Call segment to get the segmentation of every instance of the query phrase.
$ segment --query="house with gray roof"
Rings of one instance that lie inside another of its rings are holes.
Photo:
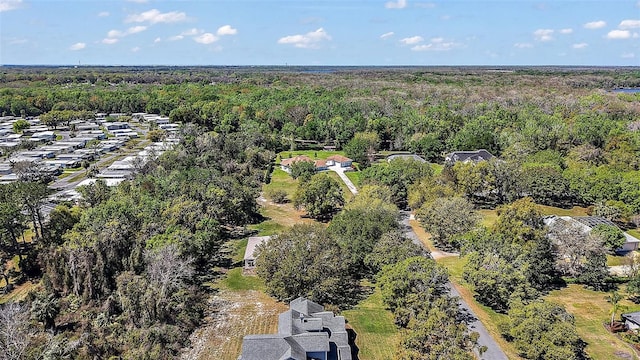
[[[455,151],[450,153],[445,156],[445,162],[451,164],[458,162],[469,162],[471,161],[476,162],[483,161],[487,161],[494,157],[491,153],[484,149],[480,149],[475,151]]]
[[[323,306],[302,297],[291,301],[289,310],[279,315],[278,328],[278,334],[262,335],[248,335],[243,338],[242,353],[237,360],[352,360],[351,348],[345,320],[343,316],[335,316],[331,311],[325,311]]]
[[[640,329],[640,312],[632,312],[634,313],[630,313],[622,314],[621,317],[625,324],[629,330],[636,330]]]
[[[559,216],[551,215],[544,218],[544,223],[548,226],[554,226],[555,223],[559,221],[564,221],[574,225],[581,229],[582,232],[586,234],[590,233],[593,228],[598,225],[605,225],[618,227],[615,223],[605,218],[597,216],[578,216],[574,217],[566,216]],[[615,250],[618,252],[626,252],[638,250],[640,246],[640,240],[631,235],[626,232],[622,232],[625,238],[625,241],[622,247]]]

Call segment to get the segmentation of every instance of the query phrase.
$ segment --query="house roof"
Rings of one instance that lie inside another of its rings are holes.
[[[328,157],[327,156],[327,160],[332,160],[338,162],[346,162],[353,161],[353,160],[345,156],[338,154],[334,155],[332,155]]]
[[[446,156],[445,160],[450,162],[465,161],[478,161],[489,160],[494,157],[491,153],[484,149],[480,149],[475,151],[456,151],[452,152]]]
[[[297,162],[302,161],[310,162],[314,162],[312,159],[305,155],[299,155],[291,158],[283,159],[282,158],[281,165],[286,166],[290,166]]]
[[[345,328],[346,322],[343,316],[335,316],[331,311],[325,311],[323,306],[307,299],[301,297],[291,301],[289,310],[279,315],[278,334],[270,335],[253,335],[245,336],[242,348],[242,354],[238,360],[307,360],[307,353],[318,352],[327,352],[327,360],[351,360],[351,351],[348,335]]]
[[[315,159],[314,164],[316,168],[327,167],[327,161],[325,160],[316,160]]]
[[[636,324],[640,326],[640,312],[635,312],[631,313],[623,314],[620,316],[625,320],[629,321]]]
[[[597,216],[581,216],[579,217],[573,217],[574,219],[587,226],[591,228],[592,228],[598,225],[607,225],[617,227],[617,225],[611,221],[605,218]]]
[[[260,237],[249,237],[248,239],[247,246],[245,250],[244,259],[245,260],[255,259],[255,250],[258,245],[269,240],[271,236],[264,236]]]

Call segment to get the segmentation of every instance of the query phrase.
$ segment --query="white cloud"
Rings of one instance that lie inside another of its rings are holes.
[[[124,37],[126,34],[123,32],[119,30],[111,30],[107,33],[107,37],[109,38],[113,38]]]
[[[145,26],[136,26],[132,27],[131,26],[128,30],[127,28],[127,34],[133,34],[141,32],[146,30],[148,28]]]
[[[76,51],[77,50],[81,50],[85,48],[86,46],[86,44],[82,42],[78,42],[70,46],[69,49],[72,50]]]
[[[178,41],[184,39],[184,36],[182,35],[175,35],[177,36],[172,36],[167,39],[167,40],[172,41]]]
[[[315,31],[304,34],[291,35],[280,38],[278,41],[279,44],[289,44],[299,48],[310,48],[314,49],[319,47],[322,42],[331,40],[331,36],[322,28],[320,28]]]
[[[620,56],[623,58],[629,59],[631,58],[635,58],[635,54],[633,53],[624,53]]]
[[[538,41],[542,41],[544,42],[553,40],[552,34],[554,33],[554,30],[550,29],[539,29],[533,32],[534,38]]]
[[[185,21],[187,20],[187,15],[183,12],[179,12],[175,11],[171,12],[163,13],[156,9],[154,9],[138,14],[134,14],[130,15],[125,18],[125,22],[129,23],[132,22],[147,22],[152,24],[161,23],[173,23]]]
[[[527,48],[533,48],[533,45],[529,43],[516,43],[515,42],[514,47],[522,49]]]
[[[201,44],[210,44],[215,42],[219,40],[219,38],[215,35],[211,33],[204,33],[200,35],[195,37],[194,36],[194,41]]]
[[[136,3],[142,4],[147,3],[150,1],[148,0],[127,0],[125,1]]]
[[[563,34],[569,34],[573,33],[573,29],[570,28],[567,28],[559,30],[560,33]]]
[[[586,23],[582,26],[587,29],[598,29],[602,28],[606,26],[606,22],[601,20],[597,21],[595,21]]]
[[[618,27],[621,29],[629,29],[640,28],[640,20],[634,20],[630,19],[621,21]]]
[[[197,35],[201,33],[203,33],[203,31],[201,30],[195,29],[197,28],[193,28],[188,30],[183,31],[180,35],[183,36],[193,36]]]
[[[154,41],[154,43],[158,43],[162,41],[163,40],[159,37],[157,37]]]
[[[399,0],[395,1],[390,1],[385,4],[385,7],[389,9],[402,9],[406,7],[407,5],[407,1],[405,0]]]
[[[138,46],[134,47],[130,50],[133,52],[138,52],[140,49],[140,47],[136,47]]]
[[[21,0],[0,0],[0,12],[3,12],[17,9],[21,6],[23,1]]]
[[[146,30],[148,28],[145,26],[135,26],[129,28],[125,31],[115,30],[111,30],[107,33],[107,37],[110,38],[121,38],[129,35],[138,33]]]
[[[219,36],[232,35],[236,35],[237,33],[237,29],[233,28],[229,25],[225,25],[217,29],[216,35],[217,34]]]
[[[120,40],[116,38],[106,38],[102,40],[103,45],[104,44],[111,45],[116,43]]]
[[[440,38],[435,38],[431,39],[429,43],[425,44],[417,45],[411,48],[412,51],[448,51],[461,46],[461,44],[453,42],[445,42],[443,38],[439,37]]]
[[[386,39],[395,35],[395,33],[393,32],[388,32],[383,34],[379,37],[382,39]]]
[[[98,12],[98,17],[107,17],[111,14],[107,11],[103,11],[99,13]]]
[[[630,31],[626,30],[611,30],[606,36],[606,38],[611,39],[626,39],[631,38],[632,35]]]
[[[399,41],[405,45],[413,45],[422,42],[424,39],[420,36],[414,36],[412,37],[404,38]]]
[[[589,46],[588,45],[587,43],[577,43],[572,45],[572,47],[575,49],[583,49]]]

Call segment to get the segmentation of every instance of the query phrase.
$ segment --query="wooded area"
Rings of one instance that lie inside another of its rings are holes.
[[[397,359],[473,358],[472,351],[482,350],[458,314],[457,301],[444,290],[447,272],[399,231],[398,210],[411,210],[439,249],[458,251],[467,259],[463,274],[478,302],[508,317],[499,330],[526,359],[580,359],[585,349],[572,317],[562,306],[540,300],[547,293],[572,281],[603,292],[616,288],[619,281],[608,274],[607,255],[621,246],[620,230],[602,226],[587,236],[568,225],[546,226],[537,204],[561,207],[583,206],[626,230],[640,227],[640,93],[613,93],[614,87],[640,87],[640,72],[636,69],[513,68],[499,74],[482,68],[354,68],[318,74],[284,68],[4,68],[0,72],[0,114],[19,117],[39,116],[43,124],[53,127],[104,113],[157,113],[181,124],[179,144],[140,169],[134,179],[111,189],[100,181],[83,189],[83,202],[59,204],[46,219],[39,209],[51,190],[38,177],[0,186],[0,255],[6,291],[27,281],[37,284],[23,299],[2,306],[0,337],[5,344],[17,339],[0,351],[25,359],[69,357],[82,359],[99,358],[165,359],[178,357],[204,316],[203,304],[212,291],[209,286],[231,262],[224,246],[228,241],[250,235],[248,225],[262,222],[258,202],[262,185],[270,183],[278,152],[333,147],[358,162],[360,191],[350,202],[334,178],[299,165],[294,169],[299,189],[277,189],[265,194],[276,203],[291,202],[310,217],[329,224],[297,225],[284,230],[261,249],[256,268],[269,294],[284,302],[302,295],[337,310],[350,308],[368,295],[368,284],[376,284],[400,331]],[[488,161],[444,163],[447,152],[486,149],[495,157]],[[429,162],[401,159],[386,161],[383,155],[402,150],[420,155]],[[477,209],[498,209],[495,224],[482,227]],[[640,273],[634,273],[626,290],[640,296]],[[441,174],[430,163],[445,165]]]

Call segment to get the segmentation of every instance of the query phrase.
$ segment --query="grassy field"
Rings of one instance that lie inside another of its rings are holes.
[[[587,209],[582,207],[574,207],[570,209],[566,209],[555,207],[543,205],[537,205],[543,215],[571,216],[587,216]]]
[[[636,229],[628,230],[627,233],[635,237],[640,239],[640,228],[638,229]]]
[[[563,305],[574,316],[578,332],[582,339],[588,344],[586,350],[590,357],[595,360],[600,360],[628,358],[639,359],[627,344],[607,331],[603,325],[610,317],[611,304],[605,300],[606,293],[588,290],[580,285],[571,284],[565,288],[551,292],[545,299]],[[640,311],[640,306],[627,300],[621,302],[625,307],[624,312]],[[627,353],[627,357],[620,356]]]
[[[268,190],[281,190],[285,191],[290,198],[294,194],[297,187],[298,181],[294,179],[286,172],[282,170],[278,167],[272,172],[271,179],[270,183],[263,186],[263,190],[266,192]]]
[[[279,153],[275,163],[279,164],[281,159],[284,159],[301,155],[305,155],[314,160],[322,160],[326,159],[330,156],[335,155],[344,155],[344,151],[335,151],[313,150],[298,150],[294,151],[284,151]]]
[[[392,313],[384,308],[380,292],[377,288],[373,294],[366,299],[360,302],[355,308],[341,312],[357,335],[356,344],[359,348],[359,358],[365,360],[386,360],[394,358],[396,342],[398,341],[398,331],[394,325]]]

